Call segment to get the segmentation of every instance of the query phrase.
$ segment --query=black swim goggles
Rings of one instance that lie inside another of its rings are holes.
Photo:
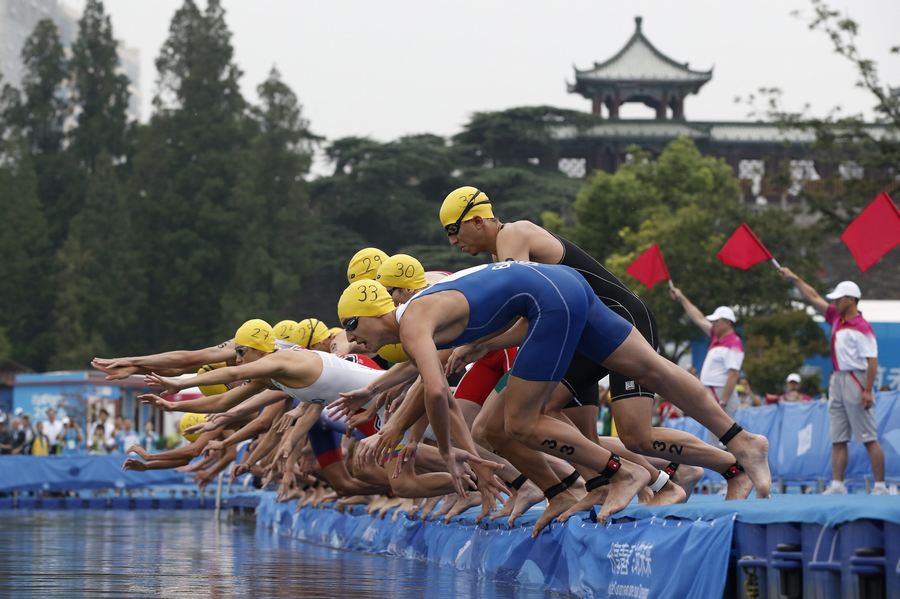
[[[352,317],[342,322],[343,328],[347,331],[352,331],[356,329],[358,325],[359,317]]]
[[[489,199],[478,202],[475,202],[476,198],[482,193],[480,190],[476,190],[476,192],[468,202],[456,222],[445,226],[445,230],[448,236],[457,235],[460,229],[460,227],[465,217],[470,210],[476,206],[490,203]]]
[[[238,357],[242,359],[243,359],[244,355],[248,352],[250,348],[247,346],[238,345],[236,346],[235,347],[235,352],[237,356]]]

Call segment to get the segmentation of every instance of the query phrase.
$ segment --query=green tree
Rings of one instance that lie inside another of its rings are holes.
[[[69,221],[78,210],[71,191],[80,185],[64,150],[65,124],[72,112],[68,97],[67,72],[65,54],[56,25],[49,19],[42,19],[23,44],[21,55],[24,68],[21,90],[6,86],[4,90],[5,118],[8,124],[20,130],[28,142],[36,177],[38,193],[49,228],[50,239],[55,248],[64,239]]]
[[[900,189],[897,175],[900,170],[900,98],[881,77],[876,63],[864,55],[859,46],[861,26],[843,10],[833,9],[825,0],[811,0],[812,16],[797,11],[796,15],[807,20],[809,30],[822,32],[831,42],[833,51],[856,67],[856,86],[868,92],[877,118],[877,123],[866,122],[861,114],[848,113],[839,106],[834,107],[824,117],[811,114],[808,106],[799,111],[785,109],[779,88],[763,88],[745,99],[752,109],[752,115],[778,123],[782,128],[815,135],[808,155],[822,179],[805,184],[799,194],[820,231],[819,242],[812,246],[821,256],[829,283],[851,278],[861,285],[868,297],[896,297],[900,292],[900,260],[883,259],[865,273],[861,273],[838,237],[843,230],[878,193],[885,191],[895,197]],[[776,179],[775,185],[783,185],[781,172],[768,174],[766,179]],[[890,49],[893,54],[900,53],[900,45]]]
[[[814,355],[826,355],[829,351],[828,342],[823,331],[808,315],[805,311],[786,311],[751,316],[742,325],[745,341],[745,371],[755,390],[776,394],[782,393],[786,375],[799,370],[805,358]]]
[[[140,336],[147,348],[171,347],[208,342],[234,332],[234,323],[222,321],[221,302],[226,287],[232,279],[239,246],[238,237],[246,216],[237,212],[242,201],[235,197],[245,170],[253,127],[246,115],[246,105],[239,88],[240,71],[233,62],[233,48],[220,1],[211,0],[202,13],[192,0],[187,0],[172,18],[169,35],[156,62],[159,73],[159,88],[153,102],[157,109],[149,124],[140,130],[130,193],[135,200],[136,220],[141,223],[140,252],[146,265],[146,285],[152,290]]]
[[[128,78],[120,72],[116,41],[113,36],[112,25],[101,0],[88,0],[79,23],[79,34],[72,47],[72,58],[69,64],[73,101],[77,111],[77,124],[71,133],[71,151],[81,166],[91,172],[95,171],[97,158],[103,153],[119,163],[128,152],[126,137],[128,104],[129,100]]]
[[[311,165],[312,145],[318,138],[310,132],[308,121],[302,117],[302,109],[295,94],[282,80],[277,70],[272,69],[268,78],[257,89],[261,104],[250,111],[258,129],[246,163],[246,174],[236,195],[236,211],[244,217],[244,223],[237,236],[239,251],[234,274],[222,300],[223,320],[236,326],[250,317],[260,317],[277,321],[291,316],[289,311],[297,308],[297,292],[307,284],[315,267],[310,258],[311,234],[320,229],[320,219],[309,210],[307,183],[302,178]]]
[[[55,368],[86,368],[91,358],[98,355],[119,355],[132,347],[137,324],[143,320],[143,291],[140,261],[134,246],[135,232],[127,202],[109,156],[101,153],[95,162],[96,170],[89,180],[84,207],[71,224],[68,237],[58,253],[59,268],[55,306],[53,317],[56,342],[51,366]]]
[[[10,357],[37,369],[44,368],[53,332],[47,324],[51,306],[52,282],[51,254],[46,223],[37,191],[37,181],[27,141],[14,132],[9,138],[0,140],[0,252],[4,256],[0,263],[0,324],[12,348]]]
[[[579,219],[573,228],[577,240],[593,253],[608,256],[606,264],[641,296],[655,312],[667,354],[676,359],[688,351],[691,340],[698,337],[698,330],[684,316],[682,307],[671,299],[666,285],[658,285],[652,290],[637,287],[638,283],[623,271],[638,255],[653,243],[659,243],[674,281],[700,309],[711,309],[718,305],[735,305],[741,319],[756,314],[778,312],[790,308],[791,298],[786,285],[770,265],[762,264],[744,272],[724,265],[714,257],[729,235],[743,222],[748,223],[775,255],[784,260],[790,259],[804,274],[815,280],[815,261],[804,255],[803,248],[809,241],[806,232],[797,229],[778,211],[751,214],[738,200],[738,184],[727,165],[719,159],[702,156],[690,140],[680,139],[670,143],[655,161],[645,158],[633,162],[613,175],[605,177],[604,187],[610,195],[602,196],[582,192],[576,202],[576,215],[588,214],[592,218],[585,223]],[[640,203],[638,224],[625,226],[619,230],[606,229],[602,220],[587,206],[615,206],[619,202]],[[646,202],[643,197],[660,198],[654,206]],[[585,184],[586,189],[595,190],[594,181]]]

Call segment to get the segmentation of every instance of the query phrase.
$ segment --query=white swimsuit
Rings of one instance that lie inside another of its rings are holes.
[[[315,404],[327,405],[339,398],[339,394],[359,389],[366,386],[381,375],[384,371],[373,369],[341,358],[332,354],[315,350],[309,350],[296,346],[288,351],[309,351],[315,353],[321,358],[323,367],[320,375],[314,383],[306,387],[300,388],[291,388],[272,379],[272,384],[297,401]]]

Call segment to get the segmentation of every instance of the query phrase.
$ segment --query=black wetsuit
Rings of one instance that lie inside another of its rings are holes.
[[[634,325],[652,347],[658,350],[659,344],[658,330],[655,317],[650,308],[620,280],[589,254],[567,239],[554,235],[563,246],[563,256],[559,263],[573,268],[585,278],[600,300],[614,312]],[[610,374],[610,391],[612,401],[633,397],[654,397],[654,392],[619,374],[591,361],[577,352],[562,382],[574,396],[568,407],[583,405],[596,405],[598,399],[597,382],[606,375]]]

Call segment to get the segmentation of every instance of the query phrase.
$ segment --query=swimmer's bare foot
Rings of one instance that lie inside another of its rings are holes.
[[[434,509],[442,497],[443,496],[436,496],[427,498],[421,508],[420,517],[422,521],[428,520],[429,515]]]
[[[481,504],[481,494],[478,492],[469,492],[466,497],[459,498],[444,518],[445,523],[449,523],[452,518],[460,514],[464,511],[470,508]]]
[[[609,486],[606,485],[596,488],[589,492],[565,512],[557,518],[561,522],[565,522],[576,513],[584,511],[588,511],[596,505],[600,505],[604,502],[609,491]]]
[[[373,515],[377,513],[381,508],[387,498],[384,496],[378,496],[369,503],[366,511],[368,515]]]
[[[403,498],[388,498],[382,505],[378,512],[378,517],[383,520],[389,509],[399,507],[403,502]]]
[[[565,490],[552,498],[548,500],[548,504],[541,515],[537,520],[532,530],[532,538],[536,538],[542,529],[549,524],[560,515],[577,503],[578,499],[574,493],[569,490]]]
[[[533,482],[529,481],[519,489],[507,522],[511,528],[518,518],[533,506],[544,500],[544,494]]]
[[[446,515],[452,508],[455,503],[458,499],[458,495],[454,494],[446,495],[439,508],[429,515],[429,519],[436,521]]]
[[[317,501],[314,505],[314,507],[321,507],[328,503],[337,500],[337,494],[333,492],[323,493],[323,494]]]
[[[650,504],[654,497],[653,492],[647,486],[638,491],[637,495],[638,503],[643,504]]]
[[[412,499],[402,499],[402,503],[394,512],[392,516],[392,522],[396,523],[400,514],[405,513],[409,517],[410,511],[416,509]]]
[[[647,504],[654,506],[672,505],[676,504],[683,503],[687,500],[687,495],[684,490],[679,485],[675,484],[670,479],[663,487],[660,491],[656,492],[652,498]]]
[[[410,508],[406,511],[408,519],[414,519],[424,503],[426,499],[422,498],[416,498],[418,499],[411,500],[412,504]]]
[[[605,525],[610,515],[624,509],[631,501],[641,488],[646,487],[650,482],[650,476],[646,469],[623,459],[621,462],[621,466],[616,474],[610,478],[608,494],[597,517],[598,522]]]
[[[726,481],[726,500],[735,500],[746,499],[749,495],[754,485],[748,474],[745,471]]]
[[[681,464],[673,477],[674,482],[682,488],[686,494],[686,499],[690,497],[698,482],[703,478],[705,471],[702,467]]]
[[[768,441],[765,437],[744,431],[742,431],[730,441],[726,449],[734,455],[755,487],[757,498],[767,498],[771,493],[771,475],[768,463]],[[726,495],[726,499],[732,499],[737,497],[730,497],[731,493],[729,483],[729,491]]]

